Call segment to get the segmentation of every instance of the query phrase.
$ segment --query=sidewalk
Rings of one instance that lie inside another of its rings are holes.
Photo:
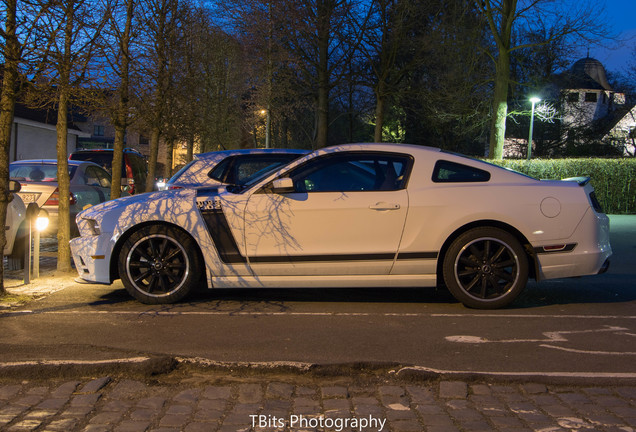
[[[78,276],[74,273],[56,277],[55,272],[57,265],[57,240],[53,238],[44,238],[41,240],[40,261],[40,278],[35,279],[31,278],[30,284],[24,284],[24,269],[16,270],[8,270],[7,266],[6,257],[3,261],[4,271],[4,286],[9,293],[15,296],[25,296],[36,298],[47,295],[62,289],[69,284]],[[19,305],[20,299],[0,299],[0,310],[9,308]]]
[[[149,382],[105,376],[92,379],[0,383],[0,430],[13,431],[184,431],[188,432],[287,431],[414,431],[556,431],[579,430],[608,431],[633,431],[636,424],[636,387],[585,387],[547,386],[540,384],[515,384],[509,385],[437,380],[419,383],[382,382],[345,378],[313,378],[305,376],[248,377],[242,380],[233,380],[228,376],[193,374],[174,382]]]

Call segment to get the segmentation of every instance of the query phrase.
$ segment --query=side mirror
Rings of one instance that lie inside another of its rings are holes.
[[[273,193],[278,194],[292,193],[296,191],[294,185],[293,180],[290,178],[284,177],[286,178],[280,178],[273,181],[272,185],[272,189]]]
[[[14,180],[10,180],[9,183],[9,192],[14,193],[16,193],[20,191],[21,189],[21,185],[18,181]]]

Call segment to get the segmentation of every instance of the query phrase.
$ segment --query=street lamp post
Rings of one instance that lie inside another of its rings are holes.
[[[527,156],[527,160],[531,160],[532,148],[533,126],[534,120],[535,104],[539,102],[540,102],[541,99],[537,97],[532,97],[531,96],[530,101],[532,103],[531,114],[530,124],[529,131],[528,145]]]
[[[271,117],[269,108],[269,104],[267,109],[261,109],[260,114],[265,116],[266,118],[265,131],[265,148],[268,149],[271,147],[270,140],[271,121]]]

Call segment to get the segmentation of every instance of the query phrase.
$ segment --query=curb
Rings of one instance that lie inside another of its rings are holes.
[[[235,362],[219,361],[197,357],[149,356],[134,357],[99,360],[56,360],[9,362],[0,363],[0,378],[34,378],[72,377],[104,374],[149,377],[156,377],[177,373],[218,373],[228,376],[249,376],[288,375],[302,377],[327,378],[364,378],[403,382],[446,381],[505,383],[529,383],[575,385],[636,385],[636,373],[571,372],[513,372],[459,371],[441,370],[420,366],[411,366],[392,363],[370,363],[322,364],[283,361],[263,362]]]

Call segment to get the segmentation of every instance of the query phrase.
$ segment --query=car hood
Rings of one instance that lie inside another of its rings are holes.
[[[76,220],[81,232],[83,227],[91,220],[95,221],[102,232],[110,232],[116,237],[129,228],[137,224],[152,221],[161,221],[175,224],[189,231],[194,228],[195,219],[192,214],[192,210],[196,207],[196,199],[199,194],[203,194],[207,197],[220,193],[220,188],[192,188],[153,192],[130,196],[102,203],[89,208],[79,213]]]
[[[182,200],[195,195],[193,189],[179,189],[177,190],[170,190],[137,194],[108,201],[95,205],[79,213],[77,216],[85,219],[102,219],[107,215],[114,212],[119,212],[130,206],[141,205],[155,201],[178,200]]]

